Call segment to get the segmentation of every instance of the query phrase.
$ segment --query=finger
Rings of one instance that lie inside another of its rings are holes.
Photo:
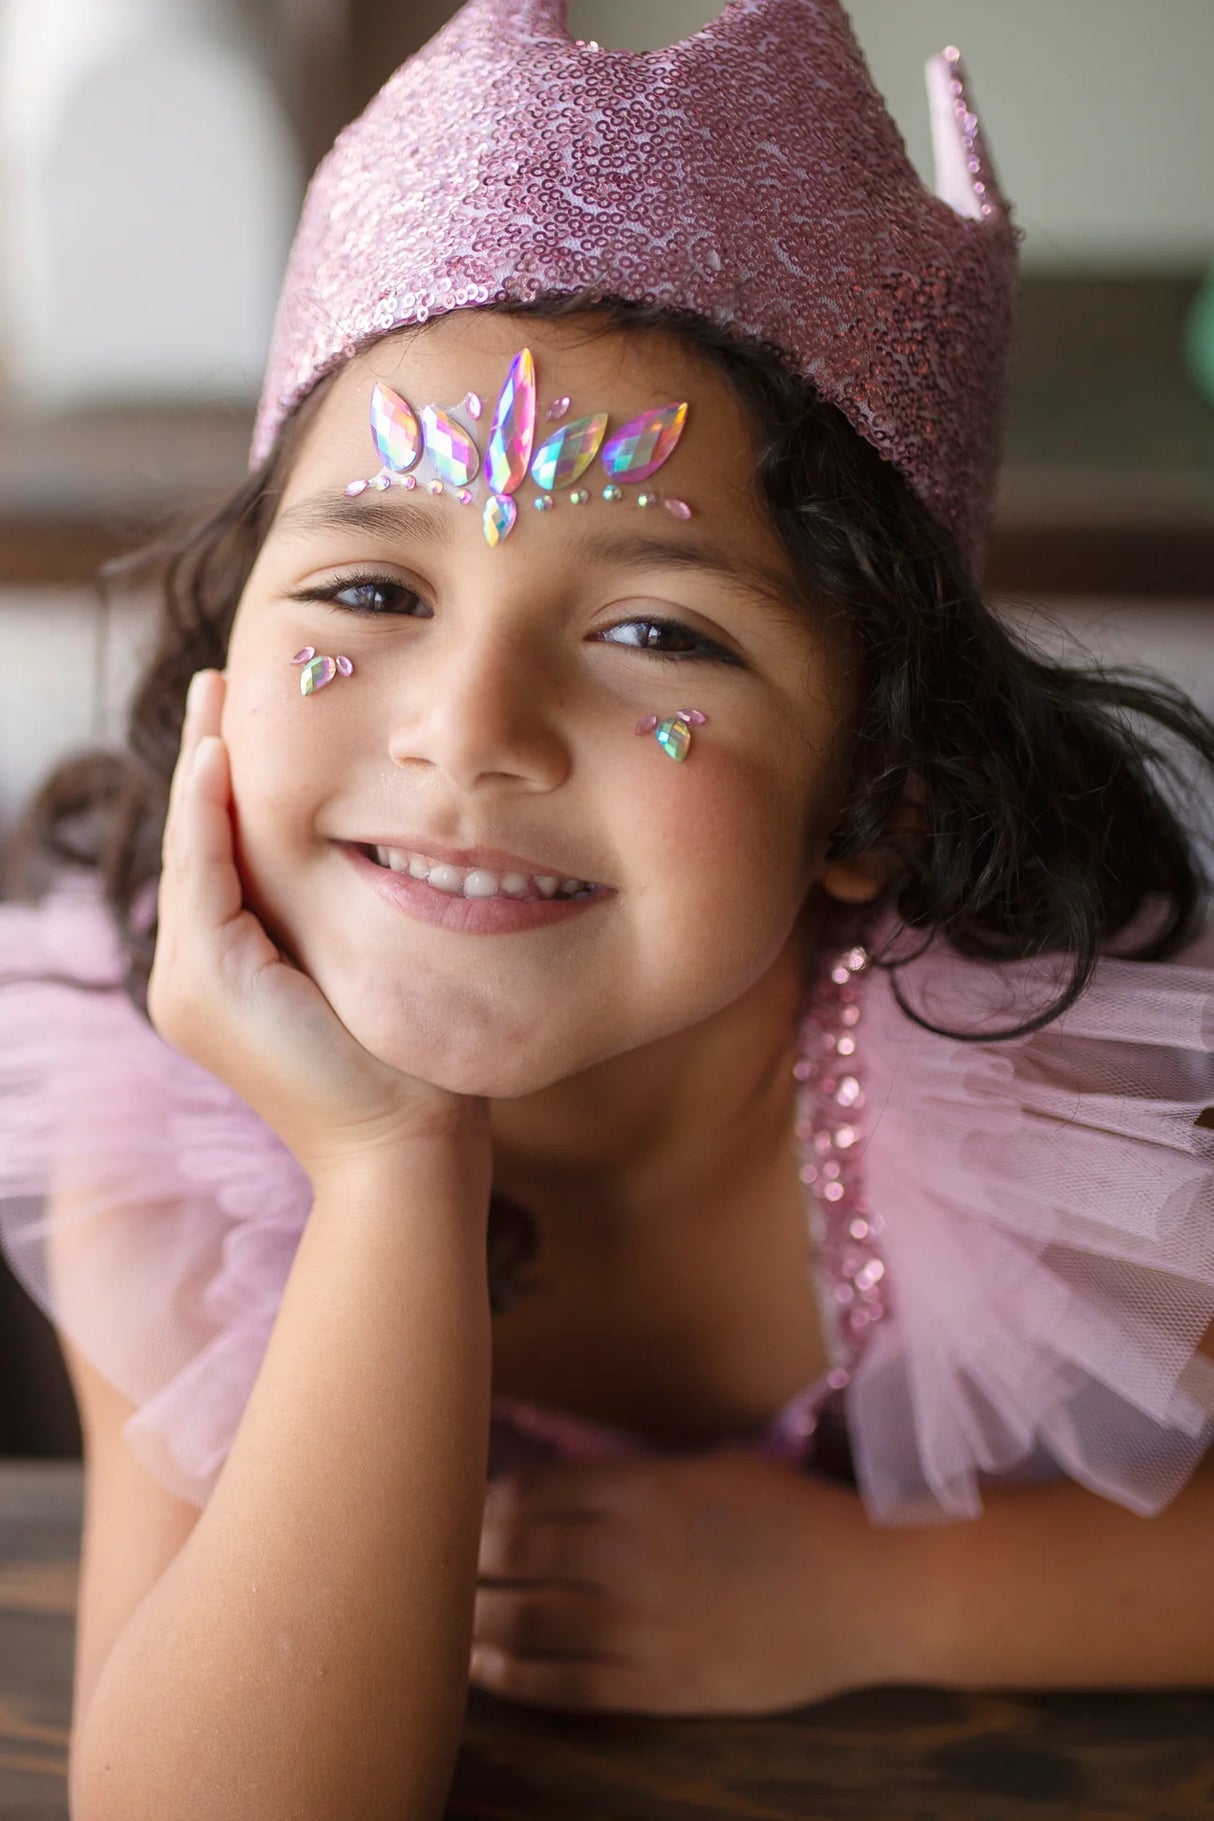
[[[489,1645],[474,1648],[470,1680],[500,1698],[531,1706],[564,1711],[642,1713],[658,1711],[648,1704],[638,1678],[628,1666],[595,1659],[553,1659],[516,1657]]]
[[[188,690],[178,754],[171,780],[166,825],[166,837],[186,788],[186,783],[199,740],[205,734],[219,731],[219,705],[215,701],[218,672],[203,670],[195,673]],[[222,682],[218,687],[222,700]]]
[[[489,1519],[482,1528],[478,1571],[483,1578],[511,1581],[562,1582],[604,1592],[622,1582],[631,1562],[631,1554],[620,1533],[597,1519]]]
[[[475,1597],[473,1636],[476,1644],[493,1646],[511,1655],[528,1656],[557,1655],[592,1655],[612,1659],[625,1656],[630,1621],[613,1602],[592,1591],[557,1586],[510,1588],[479,1585]]]
[[[591,1519],[607,1515],[618,1515],[631,1508],[638,1467],[631,1461],[600,1463],[567,1461],[534,1463],[499,1474],[488,1485],[485,1504],[486,1519],[508,1521],[525,1518],[532,1523],[538,1518]],[[640,1463],[639,1470],[643,1476],[646,1464]]]
[[[230,768],[226,745],[217,734],[204,735],[196,748],[181,816],[182,832],[191,859],[184,907],[197,918],[196,928],[218,931],[242,910],[243,894],[235,862],[230,806],[231,791]]]

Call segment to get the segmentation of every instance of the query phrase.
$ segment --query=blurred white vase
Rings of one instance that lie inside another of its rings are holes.
[[[0,329],[5,383],[25,405],[251,396],[258,390],[278,289],[304,184],[298,150],[280,104],[262,72],[239,7],[217,0],[0,0]]]

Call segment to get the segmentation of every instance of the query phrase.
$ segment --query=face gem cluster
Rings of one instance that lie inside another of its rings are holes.
[[[515,355],[491,417],[483,452],[471,428],[482,416],[483,400],[472,391],[454,408],[429,403],[419,410],[392,389],[376,384],[369,409],[371,434],[382,465],[375,477],[351,482],[344,490],[348,496],[399,485],[411,490],[422,484],[434,495],[450,493],[465,507],[479,501],[472,484],[480,479],[489,493],[482,506],[482,527],[489,546],[498,547],[517,525],[520,490],[529,477],[538,491],[531,502],[536,511],[550,511],[562,494],[572,506],[587,504],[593,491],[584,483],[597,457],[605,480],[599,497],[612,504],[628,497],[623,489],[649,481],[675,451],[687,420],[687,402],[669,403],[634,418],[609,435],[609,413],[599,410],[564,423],[536,445],[538,401],[535,361],[529,348]],[[641,508],[661,507],[683,521],[693,516],[688,503],[647,488],[631,496]],[[561,422],[570,410],[571,398],[561,394],[547,407],[546,421]],[[432,472],[426,481],[418,475],[424,461]]]

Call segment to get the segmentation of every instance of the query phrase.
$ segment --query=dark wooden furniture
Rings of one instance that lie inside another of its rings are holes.
[[[776,1718],[698,1721],[562,1716],[513,1707],[474,1691],[448,1813],[450,1821],[675,1821],[969,1821],[1117,1821],[1126,1817],[1174,1821],[1210,1815],[1214,1796],[1214,1693],[974,1694],[906,1687],[869,1690]],[[66,1776],[82,1483],[78,1464],[0,1461],[0,1814],[8,1821],[66,1821]]]

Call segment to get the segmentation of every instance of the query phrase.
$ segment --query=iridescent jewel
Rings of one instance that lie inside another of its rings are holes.
[[[483,410],[482,401],[479,395],[471,391],[465,396],[464,407],[470,416],[475,420],[479,420]]]
[[[377,491],[385,491],[392,485],[391,476],[387,473],[382,471],[367,482],[369,489]]]
[[[483,527],[486,540],[491,547],[496,547],[508,536],[516,521],[517,509],[514,501],[509,497],[493,494],[486,503],[483,515]]]
[[[677,716],[659,722],[655,736],[665,752],[674,760],[680,762],[686,758],[691,742],[691,734],[686,723]]]
[[[647,492],[640,492],[636,498],[636,503],[638,507],[645,508],[650,508],[654,506],[658,503],[659,495]]]
[[[535,369],[531,351],[525,348],[515,357],[499,399],[491,427],[485,455],[485,473],[490,488],[496,495],[509,495],[517,489],[527,475],[533,449],[536,406]]]
[[[338,673],[338,668],[334,658],[327,656],[315,656],[306,664],[301,673],[300,684],[302,696],[310,696],[322,689],[334,680]]]
[[[638,734],[646,734],[654,731],[658,725],[658,716],[650,715],[643,718],[637,723],[634,731]]]
[[[560,490],[572,485],[590,465],[601,446],[608,422],[608,414],[604,412],[577,420],[567,425],[546,440],[537,452],[531,464],[531,475],[536,484],[546,490]]]
[[[299,665],[308,662],[315,654],[315,648],[311,646],[305,646],[290,660],[293,665]]]
[[[582,489],[573,491],[569,495],[569,500],[572,505],[580,505],[588,502],[590,497],[588,490]]]
[[[421,427],[410,405],[392,390],[377,384],[373,390],[370,417],[373,438],[386,468],[401,474],[415,466],[423,451],[423,441]]]
[[[472,492],[466,489],[462,489],[457,496],[461,504],[466,505],[473,503],[474,496]]]
[[[428,489],[431,494],[436,495],[442,495],[445,489],[443,481],[438,479],[431,479],[428,484]]]
[[[442,480],[457,488],[466,487],[480,470],[480,455],[477,446],[463,426],[439,407],[428,405],[423,409],[422,416],[426,451]]]
[[[554,504],[554,500],[550,494],[542,494],[534,500],[534,508],[539,511],[551,510]]]
[[[686,419],[688,405],[673,404],[631,420],[613,435],[604,446],[601,460],[614,481],[627,483],[646,480],[668,459],[679,441]]]
[[[569,409],[571,401],[569,396],[562,396],[553,402],[547,413],[547,418],[551,421],[556,421],[562,418]]]
[[[602,498],[607,501],[618,501],[624,497],[622,488],[612,484],[602,489]]]
[[[678,717],[690,725],[704,725],[708,718],[700,711],[692,709],[687,711],[678,711]]]
[[[691,508],[687,503],[680,499],[666,497],[663,501],[666,510],[673,516],[681,520],[688,520],[692,515]]]
[[[404,477],[401,483],[405,489],[412,490],[416,487],[417,481],[416,476],[411,474]]]
[[[357,480],[347,485],[344,490],[346,497],[354,497],[360,494],[367,489],[369,482],[365,480]]]
[[[339,654],[336,658],[336,663],[338,671],[345,676],[349,676],[353,674],[353,665],[351,660],[347,656]]]

